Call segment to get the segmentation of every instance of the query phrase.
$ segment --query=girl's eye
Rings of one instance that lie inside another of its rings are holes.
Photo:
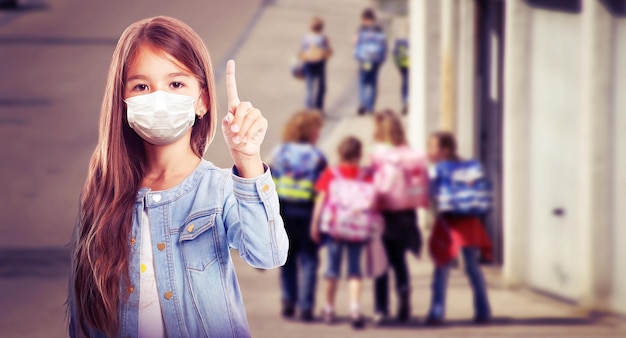
[[[144,91],[148,90],[148,86],[144,84],[138,84],[133,87],[133,91]]]
[[[178,89],[183,87],[184,86],[183,83],[179,82],[173,82],[170,84],[172,88]]]

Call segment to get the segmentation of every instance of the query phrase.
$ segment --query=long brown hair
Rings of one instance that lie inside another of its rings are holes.
[[[407,144],[405,133],[402,123],[398,115],[388,109],[375,113],[375,126],[374,139],[379,142],[390,143],[395,146],[403,145]]]
[[[208,95],[207,113],[200,120],[197,116],[192,130],[190,146],[198,156],[202,156],[215,134],[217,105],[211,61],[206,47],[199,36],[189,26],[178,20],[167,17],[156,17],[132,23],[122,34],[115,49],[109,71],[101,110],[98,143],[90,162],[87,179],[82,191],[79,218],[72,242],[72,270],[69,301],[74,308],[75,332],[80,335],[87,335],[85,328],[95,328],[110,336],[117,336],[120,330],[119,309],[133,289],[129,274],[129,259],[131,242],[132,214],[137,192],[140,186],[144,173],[145,152],[141,138],[129,127],[126,117],[126,107],[123,101],[127,68],[141,46],[150,45],[172,56],[192,72]]]

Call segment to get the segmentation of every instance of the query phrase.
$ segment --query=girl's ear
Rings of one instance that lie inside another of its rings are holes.
[[[201,118],[208,112],[209,108],[209,98],[208,93],[205,89],[201,94],[197,102],[196,107],[196,115],[200,118]]]

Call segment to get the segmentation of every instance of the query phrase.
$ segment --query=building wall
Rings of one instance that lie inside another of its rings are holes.
[[[530,29],[529,64],[530,85],[528,118],[530,122],[530,155],[527,164],[530,179],[528,236],[531,249],[526,256],[529,261],[529,283],[533,287],[558,294],[563,297],[575,299],[579,290],[576,268],[579,261],[577,241],[578,227],[583,225],[578,223],[576,215],[578,208],[578,191],[576,183],[579,175],[576,165],[580,147],[578,135],[579,128],[580,103],[574,99],[580,97],[580,56],[581,15],[545,10],[533,10]]]
[[[612,307],[621,313],[626,313],[626,207],[626,98],[626,53],[626,19],[621,18],[614,22],[614,57],[613,88],[612,133],[612,145],[611,149],[613,161],[612,172],[612,241],[611,245],[613,249],[612,268],[613,274],[612,282],[613,288]]]
[[[526,286],[572,300],[586,309],[626,313],[626,192],[626,94],[626,25],[626,18],[610,14],[598,0],[581,0],[581,12],[573,13],[531,7],[526,0],[506,0],[505,17],[503,104],[503,165],[504,253],[503,277],[507,286]],[[472,102],[466,93],[489,89],[472,87],[467,67],[476,62],[476,46],[467,43],[472,34],[464,32],[476,7],[460,7],[458,0],[434,1],[410,0],[412,31],[412,80],[409,135],[420,135],[412,141],[423,146],[424,137],[433,129],[433,121],[442,121],[442,127],[450,126],[464,142],[472,136],[473,122],[479,115],[475,109],[459,109],[459,102]],[[446,48],[458,51],[453,67],[444,67]],[[451,26],[449,18],[460,16],[459,22]],[[454,30],[454,39],[442,40]],[[471,148],[465,148],[464,152],[471,153]],[[473,134],[475,143],[481,141]],[[438,87],[439,91],[428,90]]]

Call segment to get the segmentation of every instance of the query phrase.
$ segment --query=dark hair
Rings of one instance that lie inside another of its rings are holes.
[[[450,132],[444,131],[440,131],[432,134],[431,137],[436,139],[439,147],[441,150],[446,149],[449,151],[449,159],[455,161],[460,159],[457,153],[457,143],[454,134]]]
[[[316,33],[321,33],[324,27],[324,22],[320,17],[316,16],[314,17],[313,18],[311,24],[311,30]]]
[[[366,20],[370,20],[374,21],[376,20],[376,16],[375,11],[371,8],[366,8],[362,11],[361,18],[361,19]]]
[[[353,136],[347,136],[340,144],[338,148],[339,157],[342,162],[357,162],[361,159],[362,151],[362,146],[361,141],[357,138]]]

